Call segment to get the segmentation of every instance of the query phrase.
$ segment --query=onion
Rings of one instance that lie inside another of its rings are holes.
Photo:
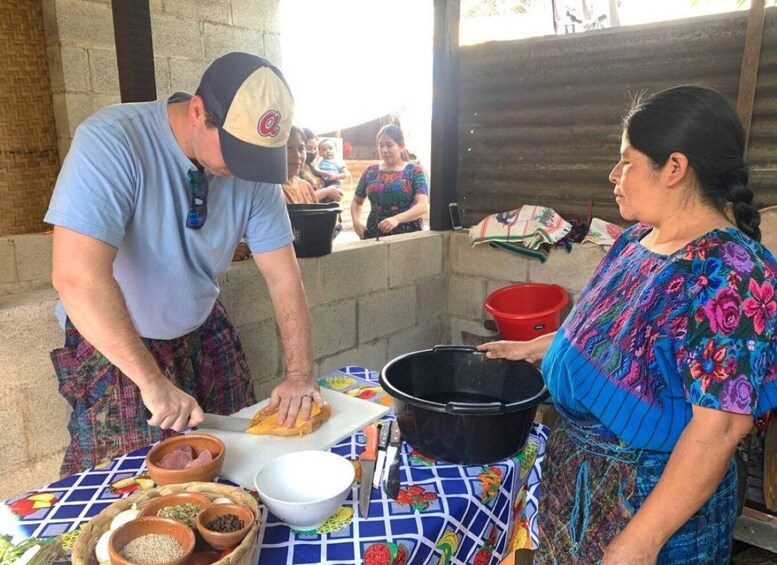
[[[233,504],[233,502],[231,499],[224,497],[218,497],[212,501],[212,504]]]
[[[110,562],[109,545],[109,540],[112,533],[109,529],[100,537],[96,545],[95,550],[95,554],[96,558],[99,563]]]
[[[110,526],[109,530],[112,531],[132,520],[136,519],[138,517],[139,511],[136,504],[133,504],[131,508],[127,510],[121,512],[116,515],[113,519]]]

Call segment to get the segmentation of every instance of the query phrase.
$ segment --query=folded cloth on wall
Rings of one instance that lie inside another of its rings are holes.
[[[547,260],[550,249],[550,244],[542,244],[538,249],[530,249],[520,244],[516,244],[505,242],[489,242],[489,245],[494,248],[503,250],[513,254],[539,259],[542,264]]]
[[[526,205],[518,209],[499,213],[488,216],[469,230],[470,241],[475,245],[486,243],[507,243],[522,246],[536,251],[543,244],[553,245],[564,237],[572,229],[571,225],[562,218],[551,208],[532,205]]]
[[[617,225],[598,218],[593,218],[587,234],[583,239],[581,245],[586,246],[596,245],[605,246],[611,246],[624,230],[623,228]]]

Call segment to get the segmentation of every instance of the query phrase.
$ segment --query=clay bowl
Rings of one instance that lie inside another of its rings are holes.
[[[146,467],[151,478],[158,485],[165,485],[192,482],[210,482],[221,472],[224,462],[225,446],[222,440],[215,436],[204,434],[185,434],[169,438],[155,445],[148,453],[145,460]],[[157,464],[165,455],[183,446],[191,446],[195,458],[204,450],[209,450],[214,458],[211,462],[193,468],[173,470],[161,468]]]
[[[193,531],[180,521],[153,517],[146,517],[133,520],[116,529],[110,537],[108,549],[112,565],[135,565],[120,555],[121,550],[131,541],[143,535],[152,534],[168,535],[176,539],[183,549],[183,554],[177,559],[162,562],[158,565],[181,565],[187,562],[193,553],[195,542],[195,537]]]
[[[254,515],[252,511],[246,507],[234,504],[216,504],[207,508],[198,514],[196,518],[196,527],[203,539],[215,549],[221,550],[238,545],[245,537],[254,522]],[[241,529],[230,532],[218,532],[210,529],[206,526],[212,521],[219,517],[228,514],[233,514],[243,521],[244,525]]]
[[[211,505],[211,500],[200,494],[185,492],[181,492],[173,494],[162,496],[152,499],[140,510],[139,517],[157,517],[158,512],[164,508],[186,504],[192,504],[204,509]],[[193,530],[196,526],[193,522],[191,526]]]

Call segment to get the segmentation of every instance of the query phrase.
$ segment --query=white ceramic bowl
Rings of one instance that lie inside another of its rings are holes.
[[[324,523],[344,502],[355,478],[355,470],[351,462],[339,455],[326,451],[309,450],[290,453],[276,458],[259,469],[254,478],[254,484],[261,500],[272,513],[294,529],[303,531],[315,529]]]

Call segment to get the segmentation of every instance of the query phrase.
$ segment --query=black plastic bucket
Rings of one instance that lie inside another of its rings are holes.
[[[538,405],[549,396],[541,374],[536,367],[526,362],[490,359],[473,347],[442,344],[431,349],[407,354],[390,361],[383,369],[379,378],[381,386],[391,396],[402,436],[405,441],[425,455],[453,463],[473,465],[489,464],[509,457],[523,448],[531,428]]]
[[[323,256],[332,252],[332,242],[338,215],[342,211],[338,203],[319,203],[315,204],[286,204],[294,235],[294,248],[298,258]]]

